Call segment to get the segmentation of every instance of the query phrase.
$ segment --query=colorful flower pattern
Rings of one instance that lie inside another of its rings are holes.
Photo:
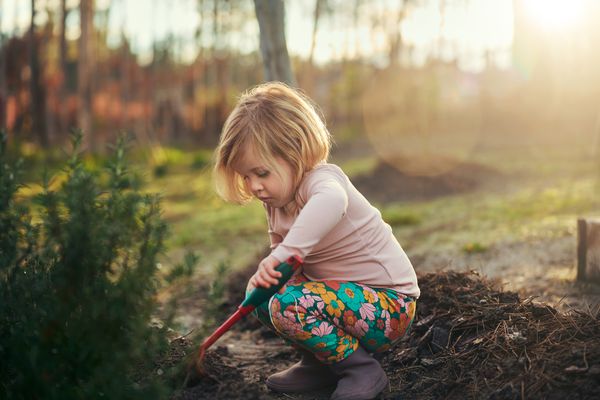
[[[256,315],[263,323],[275,331],[288,342],[313,352],[318,359],[325,363],[331,363],[341,361],[352,353],[360,345],[370,352],[383,352],[395,344],[408,330],[414,318],[416,309],[416,300],[390,289],[376,288],[352,282],[326,281],[309,281],[300,273],[289,282],[283,294],[277,293],[271,299],[256,310]]]

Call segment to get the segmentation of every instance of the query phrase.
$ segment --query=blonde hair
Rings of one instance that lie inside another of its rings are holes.
[[[276,158],[280,157],[292,167],[293,175],[292,187],[296,190],[304,175],[318,164],[327,161],[331,146],[331,136],[311,100],[299,91],[279,82],[271,82],[256,86],[243,94],[225,122],[215,154],[214,175],[218,194],[225,200],[242,204],[252,199],[252,195],[247,189],[241,176],[235,172],[233,167],[243,154],[246,145],[250,145],[270,170],[282,176],[276,167]]]

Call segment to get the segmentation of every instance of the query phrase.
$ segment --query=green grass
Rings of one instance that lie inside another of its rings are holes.
[[[598,193],[597,178],[583,177],[577,180],[562,179],[548,186],[537,188],[522,188],[508,192],[474,193],[415,203],[401,203],[389,205],[383,208],[383,216],[390,209],[399,214],[414,215],[420,216],[419,223],[414,225],[393,224],[395,233],[404,248],[414,254],[435,250],[460,250],[468,253],[483,252],[495,243],[502,242],[512,242],[554,237],[574,234],[576,227],[576,219],[581,216],[597,215],[600,211]]]
[[[388,207],[383,208],[382,215],[384,221],[393,226],[399,227],[400,226],[414,226],[419,225],[422,221],[422,216],[418,214],[411,210],[405,208],[400,205],[395,207],[393,205]]]
[[[412,255],[433,251],[448,250],[469,253],[484,253],[496,243],[521,241],[575,234],[577,216],[600,215],[599,194],[600,169],[597,160],[568,150],[552,149],[547,151],[527,149],[513,152],[501,151],[474,154],[473,160],[495,169],[506,175],[503,186],[482,191],[424,201],[390,203],[377,205],[385,221],[390,224],[403,247]],[[166,270],[182,262],[188,252],[192,251],[200,256],[198,270],[204,273],[213,271],[221,262],[226,262],[234,269],[252,262],[268,243],[266,222],[263,207],[256,201],[244,206],[224,203],[215,193],[209,167],[211,155],[209,150],[186,151],[170,148],[160,147],[134,150],[135,172],[145,184],[144,191],[162,194],[163,216],[169,224],[171,233],[167,242],[167,250],[161,260]],[[378,162],[374,156],[365,155],[355,158],[341,158],[339,164],[350,177],[372,172]],[[27,174],[40,182],[43,157],[36,153],[36,162]],[[19,191],[22,197],[30,197],[42,189],[37,185],[31,185]],[[86,162],[100,171],[105,161],[100,157],[90,157]],[[162,174],[155,175],[155,166],[166,166]],[[55,183],[60,183],[60,176]]]
[[[365,156],[343,161],[338,163],[347,175],[351,177],[366,174],[368,174],[374,170],[377,165],[377,159],[372,156]]]
[[[599,214],[598,181],[594,174],[592,165],[571,165],[571,169],[562,168],[555,158],[549,158],[545,167],[539,163],[528,171],[527,179],[519,179],[509,183],[510,189],[476,192],[424,201],[391,203],[379,206],[384,220],[390,224],[403,247],[412,254],[448,249],[472,254],[485,252],[496,243],[520,241],[574,234],[577,216]],[[147,187],[165,191],[163,204],[166,219],[171,222],[173,234],[169,242],[172,254],[182,254],[180,248],[196,248],[215,265],[219,257],[226,256],[236,264],[246,265],[267,242],[266,225],[263,208],[257,201],[243,207],[225,203],[216,197],[208,171],[195,172],[189,170],[156,179]],[[342,161],[341,167],[351,176],[371,172],[377,163],[373,156]],[[525,164],[518,168],[522,173],[526,168]]]
[[[202,271],[207,272],[214,268],[220,262],[225,260],[234,267],[247,264],[268,242],[267,228],[264,209],[257,201],[243,206],[226,203],[216,195],[209,170],[181,169],[177,172],[170,172],[163,176],[152,180],[145,188],[150,192],[161,193],[163,214],[170,227],[171,233],[167,242],[168,251],[165,257],[166,263],[171,264],[180,261],[186,251],[195,251],[201,255],[200,265]]]

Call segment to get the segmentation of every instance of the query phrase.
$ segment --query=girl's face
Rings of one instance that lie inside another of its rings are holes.
[[[293,176],[292,167],[287,162],[280,158],[276,158],[277,171],[270,170],[251,145],[247,145],[243,152],[243,156],[234,165],[234,170],[243,177],[245,183],[248,190],[258,199],[271,207],[279,208],[283,207],[289,203],[294,199]]]

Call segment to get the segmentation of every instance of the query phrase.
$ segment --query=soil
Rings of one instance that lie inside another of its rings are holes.
[[[418,275],[423,294],[418,302],[416,318],[410,331],[397,346],[378,357],[390,380],[390,386],[378,397],[384,399],[462,399],[466,398],[509,399],[523,398],[546,399],[595,399],[600,395],[600,315],[574,311],[562,313],[551,306],[520,298],[517,293],[498,289],[493,282],[473,272],[457,272],[452,271]],[[236,326],[221,339],[218,345],[208,351],[204,364],[206,375],[192,386],[178,391],[172,398],[177,400],[208,399],[328,399],[335,387],[303,394],[282,394],[269,391],[263,383],[270,374],[288,368],[299,359],[298,354],[269,330],[251,318]],[[233,312],[246,280],[253,270],[252,266],[234,277],[228,287],[229,298],[223,305],[223,314]],[[173,343],[193,350],[192,343],[180,338]]]
[[[500,172],[477,163],[462,161],[445,161],[454,167],[439,174],[427,176],[418,176],[402,171],[410,171],[411,160],[405,159],[396,159],[388,163],[380,162],[372,172],[354,177],[352,181],[359,191],[372,201],[383,202],[428,199],[466,192],[475,190],[484,185],[488,185],[492,182],[496,182],[503,177]]]
[[[422,295],[418,302],[416,319],[410,332],[399,345],[382,355],[380,361],[390,379],[390,387],[379,396],[384,399],[462,399],[466,398],[505,399],[529,398],[540,399],[600,399],[600,286],[575,281],[574,250],[575,238],[567,232],[562,237],[548,238],[522,244],[500,243],[481,254],[435,253],[411,257],[418,274]],[[300,356],[279,338],[251,317],[238,324],[209,350],[205,364],[208,375],[194,386],[173,393],[172,399],[328,399],[334,388],[303,394],[280,394],[269,391],[263,383],[269,375],[291,366]],[[469,164],[464,166],[457,175],[422,178],[403,176],[383,165],[378,166],[371,177],[359,177],[353,181],[367,197],[385,201],[402,198],[396,189],[411,187],[419,190],[407,190],[426,198],[475,189],[491,180],[502,180],[501,174]],[[223,319],[239,304],[248,278],[256,268],[254,261],[246,268],[233,274],[228,280],[227,297],[221,307]],[[179,337],[171,344],[191,351],[198,344]],[[190,314],[202,314],[197,306],[188,305]]]

